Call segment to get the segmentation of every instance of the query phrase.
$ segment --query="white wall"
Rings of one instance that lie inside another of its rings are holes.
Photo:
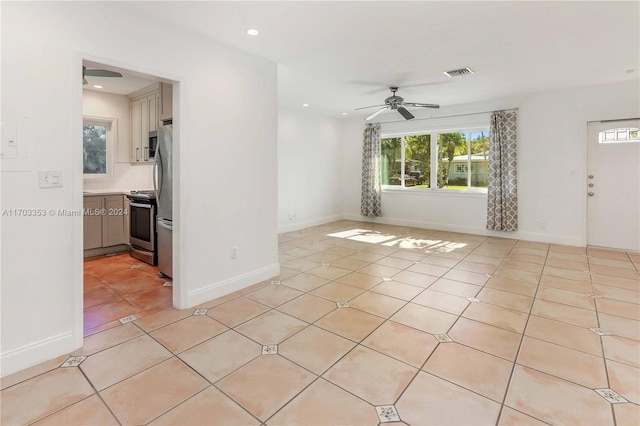
[[[174,134],[177,145],[174,178],[174,302],[185,308],[278,274],[277,253],[277,65],[146,18],[143,10],[129,6],[126,2],[3,2],[1,18],[2,68],[2,121],[17,123],[19,149],[28,148],[32,155],[19,172],[2,160],[2,208],[80,209],[82,205],[82,165],[81,158],[82,100],[81,67],[83,58],[132,70],[178,82],[174,88]],[[48,217],[2,217],[1,375],[7,374],[78,348],[82,343],[82,218]],[[39,189],[38,170],[62,170],[64,187],[54,189]],[[230,246],[238,246],[239,257],[233,261],[230,257]],[[239,164],[243,170],[243,179],[238,179]]]
[[[622,83],[515,97],[480,103],[447,107],[435,112],[422,113],[421,117],[451,115],[518,107],[518,177],[519,231],[510,233],[485,230],[486,212],[486,195],[449,194],[391,190],[383,192],[382,201],[383,216],[371,221],[436,229],[582,246],[586,245],[586,179],[587,121],[635,117],[640,116],[639,84],[637,80]],[[360,216],[360,169],[346,167],[347,164],[360,164],[364,119],[352,119],[343,127],[345,159],[345,219],[370,220]],[[383,132],[451,127],[455,124],[470,125],[489,122],[487,114],[445,119],[415,120],[405,123],[383,124]],[[393,116],[383,116],[382,120],[398,120]],[[546,222],[546,229],[539,229],[540,221]]]
[[[153,188],[152,174],[153,164],[130,164],[130,114],[129,109],[130,101],[127,96],[83,89],[82,108],[82,116],[88,116],[106,118],[115,118],[117,125],[117,134],[112,161],[113,172],[110,176],[96,178],[90,177],[84,179],[84,190],[118,190],[127,191],[139,189],[149,189]]]
[[[342,140],[340,120],[315,114],[305,110],[299,111],[281,107],[278,111],[278,232],[286,232],[341,219],[343,214],[342,195]]]

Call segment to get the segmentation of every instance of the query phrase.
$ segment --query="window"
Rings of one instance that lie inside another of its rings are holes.
[[[606,130],[599,133],[599,143],[602,144],[621,143],[636,142],[640,142],[640,136],[638,128],[616,128],[612,129]]]
[[[114,144],[113,139],[114,132],[112,128],[115,127],[115,119],[98,118],[94,117],[85,117],[83,121],[83,172],[86,177],[91,177],[106,176],[111,173],[112,152]]]
[[[451,132],[429,132],[381,138],[381,158],[382,184],[414,189],[425,188],[462,191],[485,192],[487,187],[489,142],[489,131],[485,128],[474,130],[463,130]]]

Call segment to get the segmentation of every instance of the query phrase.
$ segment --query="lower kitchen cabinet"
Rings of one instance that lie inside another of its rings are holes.
[[[115,246],[128,243],[127,233],[125,232],[126,226],[126,221],[128,217],[125,213],[127,204],[125,203],[123,195],[104,195],[100,196],[84,196],[83,206],[86,212],[83,217],[84,223],[84,250]]]

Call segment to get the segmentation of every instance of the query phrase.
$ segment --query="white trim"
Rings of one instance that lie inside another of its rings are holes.
[[[78,345],[73,332],[69,331],[64,333],[58,334],[4,353],[0,354],[0,376],[4,377],[8,375],[33,366],[53,358],[72,352],[82,346],[82,344]]]
[[[291,232],[306,228],[325,224],[341,220],[345,217],[340,214],[336,215],[332,215],[306,221],[293,223],[279,226],[278,231],[279,234],[284,233]]]
[[[186,309],[231,293],[276,276],[280,274],[280,265],[276,263],[259,269],[209,285],[205,287],[189,292],[187,296],[187,304]]]

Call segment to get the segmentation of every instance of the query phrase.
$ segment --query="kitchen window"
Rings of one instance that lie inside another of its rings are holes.
[[[83,118],[83,172],[85,177],[104,177],[111,174],[113,154],[113,148],[115,145],[115,119],[110,118],[90,117]]]
[[[488,171],[489,135],[489,128],[446,131],[417,132],[412,134],[396,135],[383,135],[381,142],[381,168],[382,184],[389,189],[396,187],[414,190],[425,189],[462,192],[486,192]]]

